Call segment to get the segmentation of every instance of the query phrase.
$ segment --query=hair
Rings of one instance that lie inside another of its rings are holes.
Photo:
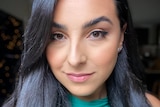
[[[50,68],[46,58],[45,51],[51,32],[52,20],[54,16],[53,14],[56,3],[56,0],[34,0],[31,15],[23,37],[24,39],[24,47],[21,60],[21,63],[18,74],[18,80],[16,84],[16,88],[11,96],[5,103],[2,107],[69,107],[68,92],[54,76]],[[126,0],[114,0],[117,8],[117,13],[120,21],[120,25],[121,29],[127,23],[127,27],[126,32],[124,36],[123,49],[119,54],[117,62],[115,67],[111,75],[108,79],[106,83],[108,99],[111,107],[150,107],[147,98],[145,97],[146,89],[143,84],[142,77],[140,76],[143,69],[142,69],[140,60],[138,56],[137,47],[137,40],[134,34],[132,21],[128,5]]]

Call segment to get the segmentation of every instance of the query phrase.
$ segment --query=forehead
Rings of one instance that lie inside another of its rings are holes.
[[[101,16],[106,16],[112,20],[114,21],[118,18],[117,15],[116,6],[114,0],[58,0],[56,5],[54,13],[54,17],[53,21],[55,22],[64,23],[64,24],[69,21],[76,23],[73,21],[85,22]]]

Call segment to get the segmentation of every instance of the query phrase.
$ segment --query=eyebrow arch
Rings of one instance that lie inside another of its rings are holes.
[[[108,18],[104,16],[100,16],[102,17],[99,17],[88,22],[89,23],[84,24],[83,28],[91,27],[91,26],[95,25],[100,22],[104,21],[108,22],[112,25],[113,25],[112,21]],[[65,29],[63,30],[67,29],[67,27],[61,24],[59,24],[55,22],[53,22],[52,24],[52,28],[53,27],[60,29]]]
[[[55,22],[52,23],[52,27],[53,27],[61,29],[66,29],[66,26],[59,24]]]
[[[102,17],[99,17],[95,19],[92,20],[84,25],[83,28],[85,28],[95,25],[100,22],[104,21],[108,22],[112,25],[113,25],[112,21],[108,18],[104,16],[100,16]]]

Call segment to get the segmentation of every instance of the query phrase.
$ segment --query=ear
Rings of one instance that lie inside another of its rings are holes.
[[[124,35],[127,27],[127,23],[125,23],[122,28],[121,30],[120,39],[119,48],[122,48],[123,47]]]

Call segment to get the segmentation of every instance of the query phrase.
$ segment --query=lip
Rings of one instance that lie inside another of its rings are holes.
[[[72,81],[74,82],[81,83],[86,81],[95,73],[85,73],[81,74],[71,73],[67,73],[67,77]]]

